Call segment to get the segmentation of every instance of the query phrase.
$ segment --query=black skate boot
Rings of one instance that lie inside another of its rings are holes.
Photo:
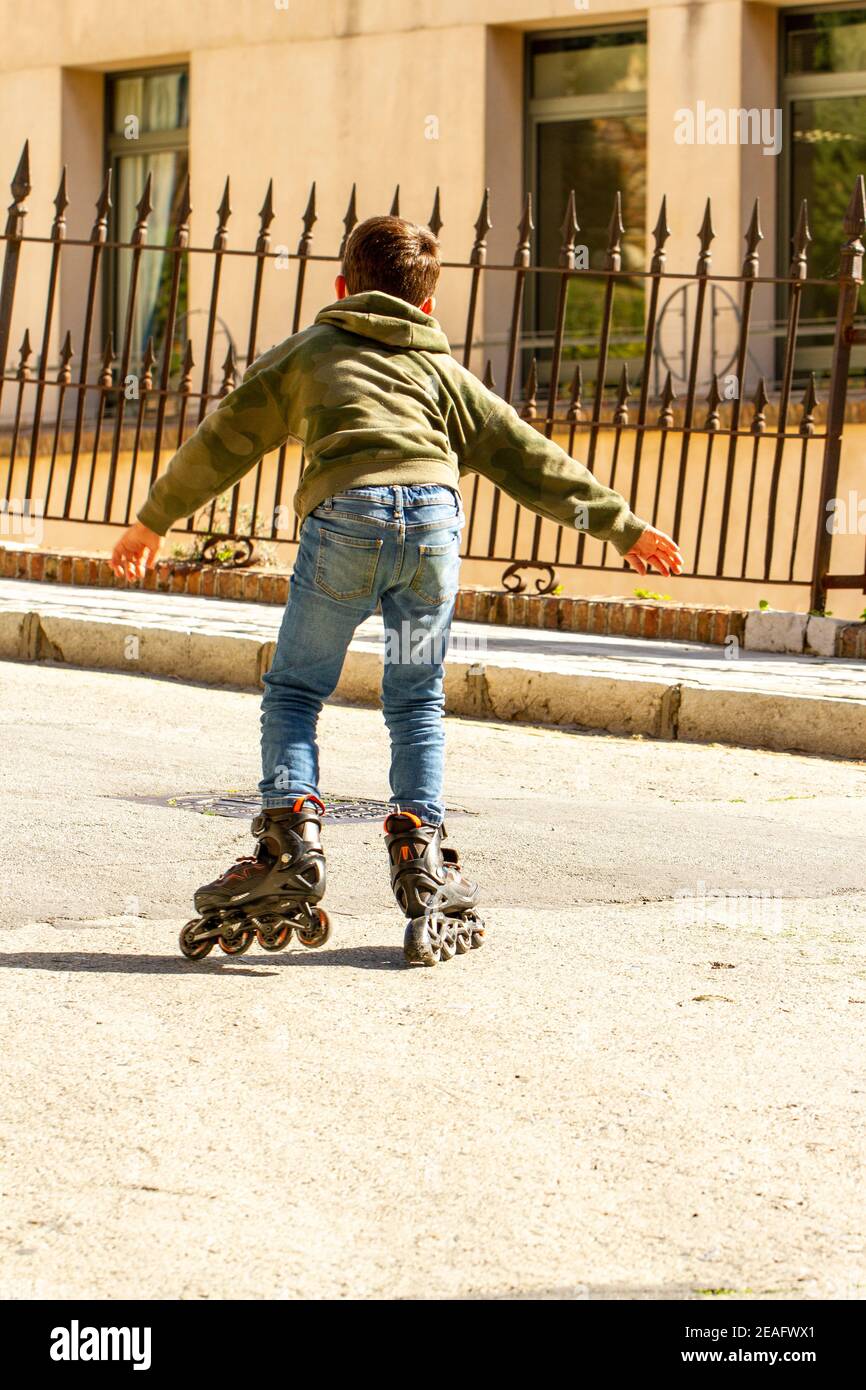
[[[326,873],[320,834],[324,807],[315,795],[299,795],[290,807],[265,809],[252,821],[252,832],[259,842],[256,855],[240,858],[216,880],[198,889],[193,900],[198,914],[180,933],[180,950],[189,960],[203,959],[217,943],[227,955],[243,955],[255,938],[265,951],[279,951],[287,945],[294,930],[300,943],[311,948],[322,946],[331,936],[327,913],[317,905],[325,893]]]
[[[431,966],[483,945],[484,925],[474,909],[478,899],[478,886],[463,877],[457,851],[441,844],[446,835],[444,824],[437,826],[424,823],[412,813],[395,811],[386,818],[384,828],[391,865],[391,883],[396,899],[408,919],[404,941],[404,951],[407,962]]]

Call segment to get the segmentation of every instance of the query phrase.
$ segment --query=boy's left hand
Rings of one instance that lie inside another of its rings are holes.
[[[683,558],[675,541],[667,535],[651,526],[647,526],[639,540],[624,557],[629,566],[640,574],[645,575],[652,569],[665,576],[679,575],[683,567]]]
[[[146,570],[154,568],[162,540],[160,536],[139,522],[135,522],[124,533],[115,545],[110,562],[116,576],[131,583],[144,578]]]

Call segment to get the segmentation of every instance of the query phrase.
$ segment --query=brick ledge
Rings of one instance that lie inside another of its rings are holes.
[[[455,616],[463,621],[641,639],[698,642],[722,646],[731,640],[745,647],[759,645],[745,639],[750,610],[621,598],[587,598],[513,593],[470,588],[458,592]],[[242,569],[197,568],[188,562],[163,559],[138,587],[146,591],[168,592],[233,600],[285,605],[289,589],[289,574],[256,568]],[[0,577],[108,588],[127,588],[125,582],[115,578],[106,557],[0,547]],[[866,623],[838,623],[834,645],[837,656],[866,660]]]

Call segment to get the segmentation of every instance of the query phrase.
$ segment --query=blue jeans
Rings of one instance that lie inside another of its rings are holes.
[[[391,804],[435,825],[443,821],[444,726],[444,662],[458,585],[460,533],[465,519],[457,490],[437,485],[359,487],[329,498],[307,516],[303,524],[286,607],[262,705],[262,801],[265,806],[284,806],[300,793],[319,794],[316,726],[322,705],[336,687],[355,627],[381,606],[386,636],[381,702],[391,741]]]

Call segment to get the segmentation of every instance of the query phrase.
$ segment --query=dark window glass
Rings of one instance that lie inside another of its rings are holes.
[[[617,190],[622,195],[622,220],[626,230],[622,242],[622,270],[645,268],[646,124],[645,116],[609,116],[541,123],[537,126],[538,212],[538,262],[545,266],[558,265],[562,223],[570,188],[575,187],[579,225],[578,243],[587,246],[590,269],[604,269],[609,225]],[[579,275],[570,281],[566,320],[565,358],[596,357],[602,315],[603,281]],[[642,281],[619,281],[614,298],[614,331],[618,340],[614,349],[617,358],[640,355],[643,347],[644,298]],[[558,283],[556,276],[539,276],[538,329],[543,333],[553,333]]]
[[[188,72],[158,70],[120,75],[109,78],[108,99],[109,126],[108,155],[112,168],[113,240],[129,241],[137,217],[136,206],[150,175],[152,209],[147,225],[146,251],[141,254],[130,342],[131,370],[137,371],[149,337],[159,351],[167,321],[174,256],[157,248],[171,244],[182,185],[189,168],[188,133]],[[125,336],[132,252],[124,249],[114,251],[110,267],[108,321],[120,354]],[[188,306],[188,256],[182,255],[172,365],[177,369],[182,348],[180,337]],[[129,118],[134,116],[139,124],[130,139]]]
[[[539,266],[556,267],[559,263],[561,229],[570,191],[574,188],[579,226],[577,269],[602,270],[605,266],[609,225],[617,191],[622,198],[622,270],[645,270],[646,135],[645,95],[647,67],[646,35],[644,29],[623,27],[604,31],[576,31],[567,35],[534,37],[529,44],[530,84],[529,110],[536,224],[535,257]],[[569,281],[562,360],[586,359],[588,372],[593,373],[603,313],[604,281],[579,274]],[[613,298],[610,372],[618,377],[622,357],[638,357],[643,349],[644,293],[642,280],[619,280]],[[556,323],[559,276],[538,275],[531,285],[530,315],[541,383],[547,383]]]
[[[162,131],[186,130],[188,126],[188,73],[173,72],[165,74],[155,71],[150,73],[126,75],[112,79],[111,102],[111,129],[113,134],[121,135],[125,134],[125,124],[129,116],[137,117],[141,134],[147,134]]]
[[[838,273],[840,248],[844,238],[842,220],[858,175],[866,171],[866,9],[787,14],[784,18],[785,79],[788,83],[785,140],[788,163],[790,200],[787,210],[789,233],[793,230],[802,200],[806,199],[812,240],[808,252],[809,274],[817,278],[832,278]],[[802,314],[808,328],[798,348],[797,372],[828,369],[838,293],[834,285],[807,288],[803,293]],[[801,88],[812,77],[826,90],[813,94]],[[782,273],[787,269],[790,242],[782,246]],[[854,366],[861,367],[862,352],[854,349]],[[786,297],[780,293],[779,314],[785,314]]]
[[[788,74],[839,73],[866,71],[866,10],[852,10],[809,13],[789,15],[785,19],[785,66]]]
[[[613,31],[608,33],[533,41],[531,63],[531,96],[536,99],[620,93],[644,92],[646,88],[646,42],[643,33],[632,31]]]

